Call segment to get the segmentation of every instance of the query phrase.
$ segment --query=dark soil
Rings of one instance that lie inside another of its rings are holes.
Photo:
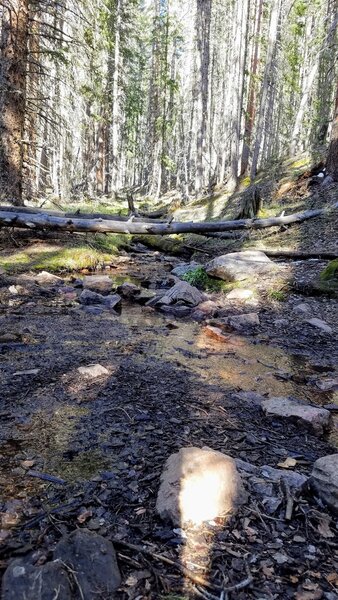
[[[159,520],[154,511],[160,475],[167,457],[184,446],[207,446],[256,465],[276,466],[290,456],[297,460],[295,470],[308,475],[316,458],[335,452],[334,437],[320,439],[299,425],[265,417],[249,393],[289,396],[324,405],[337,401],[336,392],[322,392],[317,385],[321,379],[334,376],[337,359],[337,301],[324,297],[306,297],[312,315],[326,320],[334,331],[329,337],[294,317],[294,305],[305,300],[303,296],[289,294],[285,303],[261,298],[254,310],[260,313],[261,327],[232,336],[226,345],[205,336],[203,324],[163,316],[153,309],[124,301],[121,316],[105,311],[96,315],[83,311],[75,298],[68,297],[70,282],[40,286],[31,275],[16,277],[1,276],[0,301],[1,443],[2,529],[1,566],[3,571],[11,559],[37,549],[46,561],[58,540],[77,527],[86,527],[116,541],[123,583],[116,599],[176,597],[195,598],[198,594],[174,567],[124,546],[123,542],[145,546],[149,551],[174,559],[215,585],[232,586],[246,578],[246,565],[254,580],[250,586],[227,596],[232,599],[337,599],[338,541],[335,521],[307,490],[295,499],[292,521],[285,521],[286,500],[283,490],[274,485],[273,496],[280,498],[280,505],[270,513],[249,485],[250,500],[230,523],[216,522],[205,527],[192,545],[181,530],[175,530]],[[131,256],[110,273],[115,278],[132,278],[149,287],[171,286],[170,269],[176,260],[154,253]],[[106,367],[110,374],[94,380],[84,379],[76,369],[94,363]],[[64,484],[44,481],[29,474],[30,470],[64,479]],[[239,305],[228,308],[231,313],[250,312]],[[20,294],[11,294],[10,285],[21,285]],[[280,326],[275,323],[280,319],[287,320]]]

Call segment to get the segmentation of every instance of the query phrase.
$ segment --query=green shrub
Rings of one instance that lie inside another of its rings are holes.
[[[203,290],[217,292],[232,289],[232,284],[229,289],[229,284],[226,284],[224,281],[212,278],[208,275],[203,267],[197,267],[196,269],[185,274],[182,279],[192,285]]]

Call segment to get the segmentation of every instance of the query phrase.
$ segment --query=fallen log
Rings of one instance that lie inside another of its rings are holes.
[[[15,207],[1,206],[0,204],[0,212],[7,211],[14,213],[18,212],[31,215],[44,214],[46,215],[67,218],[75,218],[91,220],[98,219],[127,222],[131,217],[113,214],[101,213],[98,212],[92,213],[71,212],[51,210],[42,210],[38,208],[26,207]],[[133,220],[136,222],[148,222],[148,219],[141,216],[137,216],[135,215]],[[161,219],[158,220],[152,217],[151,218],[152,222],[167,222]]]
[[[138,222],[132,217],[127,221],[96,219],[83,219],[78,217],[61,217],[48,215],[42,212],[38,214],[26,214],[22,212],[0,211],[0,227],[6,227],[27,228],[31,230],[40,229],[48,229],[66,231],[136,234],[166,235],[184,233],[219,232],[246,229],[257,229],[300,223],[306,220],[328,214],[338,208],[338,202],[328,209],[311,210],[286,216],[261,219],[248,219],[232,221],[208,222],[173,222],[169,223]]]
[[[319,259],[326,260],[332,260],[338,258],[338,249],[336,252],[332,251],[331,252],[325,251],[313,251],[308,252],[304,251],[280,250],[276,250],[261,248],[248,248],[248,250],[256,250],[258,249],[263,252],[268,256],[272,258],[281,258],[297,260]]]

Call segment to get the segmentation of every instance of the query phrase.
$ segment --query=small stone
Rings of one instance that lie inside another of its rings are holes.
[[[117,288],[118,295],[119,294],[123,297],[128,299],[132,299],[139,295],[141,291],[141,289],[137,286],[136,285],[131,283],[126,282]]]
[[[232,327],[237,330],[241,330],[250,327],[256,326],[260,324],[259,314],[255,313],[250,313],[234,316],[228,317],[226,320],[228,324]]]
[[[328,379],[323,379],[316,382],[316,386],[323,391],[325,391],[338,390],[338,378],[326,378]]]
[[[161,483],[157,498],[156,509],[158,513],[163,519],[171,521],[174,525],[180,527],[188,522],[198,525],[206,521],[211,521],[218,517],[234,514],[247,499],[247,495],[244,488],[234,460],[226,455],[208,448],[201,449],[193,447],[182,448],[178,453],[171,455],[167,461],[161,477]]]
[[[113,284],[112,280],[109,276],[105,275],[95,275],[91,276],[85,276],[83,280],[83,288],[96,292],[102,292],[107,293],[111,291]]]
[[[211,317],[215,315],[218,309],[218,307],[216,303],[210,300],[203,302],[197,306],[197,310],[199,311],[207,317]]]
[[[195,287],[184,281],[180,281],[180,282],[176,284],[169,290],[158,300],[157,304],[166,305],[170,305],[174,303],[180,302],[189,306],[194,307],[200,304],[204,301],[204,295]]]
[[[112,295],[109,295],[105,297],[104,298],[104,304],[107,308],[112,309],[114,309],[120,305],[122,300],[120,295],[116,294]]]
[[[104,296],[100,294],[87,289],[80,294],[80,295],[79,299],[80,303],[87,306],[89,305],[93,305],[102,304],[106,301]]]
[[[324,429],[329,426],[330,418],[330,412],[325,409],[319,407],[315,407],[303,404],[288,398],[272,398],[262,401],[262,407],[266,415],[271,416],[275,416],[288,419],[295,419],[311,427],[315,433],[322,434]]]
[[[74,600],[92,600],[93,597],[112,598],[114,593],[121,584],[121,577],[117,562],[116,555],[113,544],[105,538],[97,534],[86,529],[78,529],[63,538],[57,545],[54,552],[54,558],[59,560],[63,564],[67,565],[70,569],[76,573],[77,584],[74,588]]]
[[[248,289],[247,289],[237,288],[239,289],[234,289],[225,296],[229,300],[237,300],[244,301],[250,299],[253,295],[253,291]]]
[[[228,342],[229,338],[229,336],[224,335],[223,331],[220,328],[208,325],[203,330],[207,336],[216,340],[219,342],[223,342],[224,343]]]
[[[62,282],[62,279],[59,277],[46,271],[42,271],[35,277],[36,281],[40,284],[54,284]]]
[[[332,328],[324,321],[317,318],[313,318],[309,320],[307,320],[307,324],[308,323],[312,326],[319,329],[325,333],[330,334],[332,333]]]
[[[310,486],[319,498],[336,513],[338,513],[338,453],[325,456],[319,459],[314,463],[312,472],[309,481]]]
[[[80,367],[78,368],[78,372],[86,378],[90,379],[104,376],[109,375],[109,371],[106,368],[99,364],[94,364],[96,365],[91,365],[84,367]]]
[[[277,329],[278,328],[288,327],[289,325],[289,321],[286,319],[277,319],[274,321],[274,325]]]
[[[293,310],[293,313],[298,314],[302,316],[311,312],[311,306],[310,308],[309,304],[304,303],[301,303],[297,305],[296,305]]]

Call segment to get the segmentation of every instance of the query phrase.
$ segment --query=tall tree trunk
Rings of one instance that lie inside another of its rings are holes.
[[[334,119],[333,121],[331,139],[328,156],[327,163],[327,168],[328,174],[332,176],[335,181],[338,181],[338,84],[337,87],[335,105]]]
[[[265,68],[264,76],[262,84],[260,100],[260,106],[257,125],[255,144],[253,154],[251,170],[251,179],[254,179],[256,175],[259,161],[259,157],[264,133],[266,108],[269,89],[271,83],[274,75],[273,70],[276,48],[281,7],[281,0],[274,0],[271,9],[268,46]]]
[[[117,0],[116,10],[115,37],[114,73],[113,78],[113,106],[112,117],[111,140],[111,166],[112,174],[111,178],[113,191],[115,192],[118,186],[119,172],[119,162],[118,158],[119,154],[120,132],[120,91],[121,63],[122,59],[121,50],[121,30],[122,20],[123,0]]]
[[[211,12],[212,0],[197,0],[196,26],[197,30],[197,46],[199,63],[200,87],[200,119],[199,128],[197,136],[197,151],[196,174],[195,192],[199,193],[203,187],[205,180],[205,164],[207,136],[208,113],[209,95],[209,75],[210,53],[210,38]]]
[[[14,204],[19,205],[23,203],[22,193],[23,181],[23,163],[24,153],[23,140],[25,123],[26,89],[27,56],[28,50],[28,0],[6,0],[2,5],[3,16],[2,27],[2,35],[0,43],[0,76],[1,80],[0,103],[0,183],[1,195]]]

